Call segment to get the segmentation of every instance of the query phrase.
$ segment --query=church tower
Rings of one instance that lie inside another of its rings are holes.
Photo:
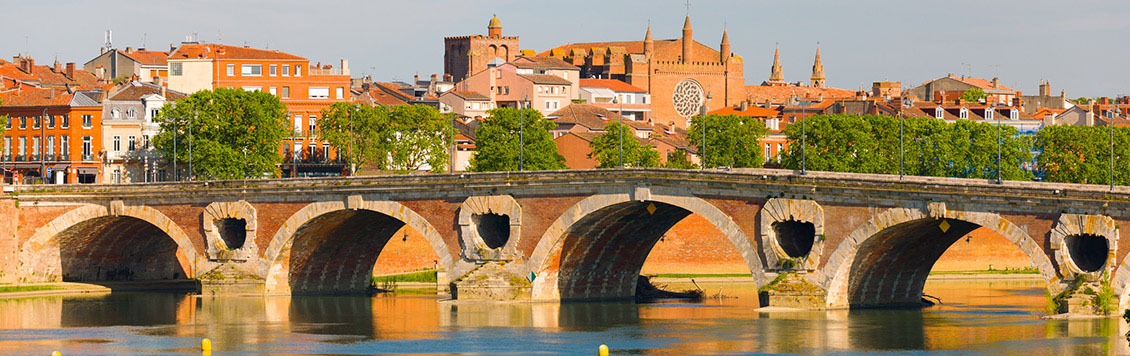
[[[493,15],[492,19],[488,22],[488,37],[493,38],[502,37],[502,28],[500,20],[497,17],[497,15]]]
[[[726,63],[731,55],[731,48],[729,40],[727,31],[724,29],[720,46],[720,62]]]
[[[784,81],[782,67],[780,63],[779,52],[779,48],[775,48],[774,59],[773,63],[771,67],[771,74],[768,82],[773,83],[783,83]]]
[[[693,31],[690,24],[689,19],[689,13],[685,20],[685,22],[682,31],[682,61],[686,63],[691,61],[691,57],[693,42]]]
[[[822,64],[820,50],[819,45],[817,48],[814,64],[812,69],[811,82],[811,86],[814,87],[824,89],[825,87],[825,79],[824,70]]]
[[[645,57],[650,58],[654,51],[654,43],[651,31],[650,26],[648,26],[644,41],[644,53]]]

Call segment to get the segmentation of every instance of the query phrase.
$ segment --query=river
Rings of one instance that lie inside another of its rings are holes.
[[[980,354],[1067,355],[1130,354],[1124,336],[1127,328],[1121,319],[1041,320],[1044,301],[1043,281],[928,281],[925,292],[942,300],[942,304],[921,310],[845,310],[822,312],[756,312],[756,290],[749,284],[703,284],[709,295],[721,291],[725,297],[700,302],[520,304],[490,304],[453,302],[427,295],[356,297],[216,297],[171,293],[124,293],[0,299],[0,353],[47,355],[58,349],[63,355],[198,354],[202,337],[212,339],[214,354],[397,354],[430,355],[595,355],[599,344],[609,344],[614,355],[751,354],[765,353],[818,354]],[[670,289],[687,288],[682,284],[671,284]]]

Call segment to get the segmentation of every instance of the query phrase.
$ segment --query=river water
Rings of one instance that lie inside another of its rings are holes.
[[[0,353],[48,355],[57,349],[65,355],[112,354],[199,354],[200,340],[206,337],[213,341],[214,354],[390,354],[451,355],[595,355],[599,344],[609,344],[614,355],[751,354],[972,354],[1069,355],[1130,354],[1125,338],[1126,324],[1116,318],[1066,321],[1041,319],[1044,297],[1041,281],[928,281],[926,292],[941,299],[944,304],[921,310],[866,310],[815,312],[761,312],[754,310],[757,303],[755,287],[747,284],[700,284],[710,295],[720,290],[725,297],[701,302],[521,304],[482,304],[451,302],[427,295],[356,297],[214,297],[169,293],[129,293],[0,299]],[[688,286],[672,284],[670,290]]]

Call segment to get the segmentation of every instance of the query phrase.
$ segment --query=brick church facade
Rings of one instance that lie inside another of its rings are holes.
[[[488,22],[488,36],[478,35],[445,37],[444,73],[452,76],[453,81],[459,82],[474,74],[486,69],[489,63],[497,58],[504,63],[512,60],[519,56],[519,36],[502,36],[502,30],[501,21],[495,16]]]
[[[643,41],[602,42],[566,44],[538,54],[558,58],[580,67],[582,78],[617,79],[645,90],[650,93],[653,123],[686,128],[691,117],[699,115],[704,104],[710,110],[735,105],[745,99],[745,84],[742,58],[731,52],[728,36],[724,30],[720,46],[716,49],[695,41],[688,15],[680,39],[653,40],[649,26]]]

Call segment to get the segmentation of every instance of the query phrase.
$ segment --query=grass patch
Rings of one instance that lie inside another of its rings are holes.
[[[57,290],[64,289],[60,286],[50,285],[30,285],[26,286],[0,286],[0,293],[23,292],[38,291],[53,290]]]
[[[749,274],[745,273],[713,274],[681,274],[676,273],[672,274],[652,274],[648,276],[652,278],[678,278],[682,279],[693,278],[724,278],[747,277],[753,277]]]
[[[437,283],[437,270],[425,270],[421,271],[401,274],[378,276],[372,277],[372,284],[377,285],[385,283],[416,282]]]
[[[931,271],[929,275],[988,275],[1011,274],[1040,274],[1038,269],[1031,267],[1024,267],[1026,268],[1010,269],[978,270],[966,271]]]

